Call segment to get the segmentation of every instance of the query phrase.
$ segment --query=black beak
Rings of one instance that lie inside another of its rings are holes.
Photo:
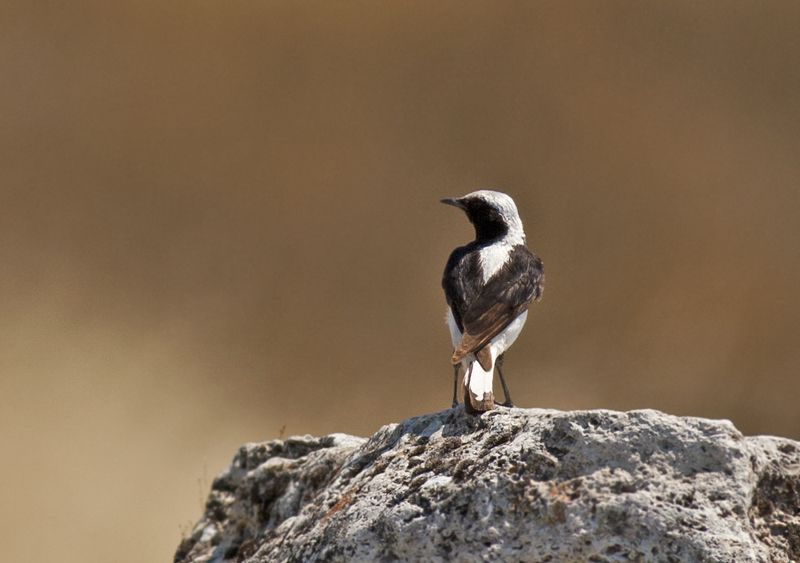
[[[441,203],[457,207],[461,209],[465,209],[465,205],[464,204],[460,199],[456,198],[444,198],[440,200]]]

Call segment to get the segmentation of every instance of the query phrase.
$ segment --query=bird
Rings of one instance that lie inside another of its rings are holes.
[[[541,299],[545,281],[543,264],[540,258],[528,249],[522,223],[514,200],[506,193],[490,190],[478,190],[456,198],[441,198],[442,203],[462,209],[475,229],[475,240],[452,251],[447,261],[441,281],[447,304],[446,319],[454,351],[451,360],[454,367],[453,408],[458,406],[458,383],[460,369],[464,369],[462,387],[465,410],[473,415],[494,409],[493,374],[495,367],[499,373],[504,395],[503,406],[514,407],[503,372],[504,354],[518,337],[527,319],[529,305]]]

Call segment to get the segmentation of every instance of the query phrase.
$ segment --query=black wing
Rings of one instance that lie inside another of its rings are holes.
[[[447,303],[450,307],[459,330],[463,333],[463,318],[472,303],[477,299],[483,286],[482,281],[482,273],[479,263],[479,251],[481,247],[473,242],[468,245],[457,248],[451,253],[445,268],[442,281],[442,286],[444,290]]]
[[[462,339],[452,358],[454,364],[459,362],[470,353],[477,353],[508,326],[515,318],[524,312],[532,301],[540,299],[544,285],[544,274],[542,261],[521,244],[513,249],[508,261],[496,275],[482,288],[461,313]],[[486,369],[490,366],[482,366]]]

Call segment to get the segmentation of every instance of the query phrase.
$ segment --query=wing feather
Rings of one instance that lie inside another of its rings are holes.
[[[461,314],[463,329],[462,339],[452,358],[452,362],[456,364],[469,354],[475,353],[484,369],[489,369],[492,359],[482,352],[485,346],[508,326],[512,321],[526,310],[531,302],[539,300],[543,291],[544,281],[543,265],[540,259],[523,246],[519,246],[512,251],[512,255],[499,274],[494,276],[481,290]]]

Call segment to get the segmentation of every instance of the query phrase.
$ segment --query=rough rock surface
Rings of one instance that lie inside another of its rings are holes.
[[[781,562],[800,561],[800,443],[774,437],[743,437],[730,422],[672,416],[649,410],[627,412],[595,411],[566,412],[499,408],[480,417],[467,416],[460,408],[418,417],[382,428],[368,440],[350,436],[298,437],[241,447],[230,468],[214,481],[204,516],[176,551],[175,562],[372,561],[453,561],[600,562],[623,561]]]

